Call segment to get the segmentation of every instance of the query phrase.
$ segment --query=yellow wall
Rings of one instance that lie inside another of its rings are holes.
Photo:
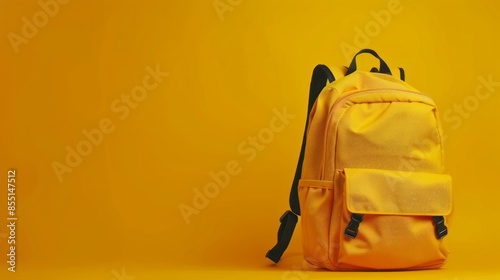
[[[354,50],[367,47],[377,50],[391,66],[405,66],[408,83],[434,98],[441,111],[446,139],[447,171],[454,179],[455,217],[449,238],[452,252],[448,269],[472,268],[479,270],[498,263],[500,224],[495,216],[500,211],[498,179],[500,149],[498,128],[500,103],[500,41],[498,36],[500,4],[496,1],[266,1],[262,0],[150,1],[62,1],[41,0],[48,8],[33,1],[0,1],[0,60],[1,170],[5,177],[9,168],[17,169],[18,269],[22,272],[42,266],[53,272],[59,267],[97,266],[96,279],[109,279],[124,266],[130,272],[144,266],[180,268],[185,266],[273,270],[262,256],[274,244],[279,215],[287,208],[289,186],[293,176],[304,124],[310,74],[315,64],[346,65]],[[203,191],[206,186],[213,198],[197,201],[200,211],[185,220],[179,209],[192,206],[196,191]],[[216,187],[210,174],[222,172],[231,172],[225,188]],[[298,232],[288,254],[300,264],[300,236]],[[0,253],[7,254],[5,226],[0,226]],[[6,205],[6,191],[4,187],[0,194],[0,205]],[[259,135],[270,141],[254,144],[252,139]],[[376,61],[362,57],[366,69]],[[283,120],[278,117],[285,107],[289,116]],[[7,210],[0,209],[0,221],[5,221]],[[84,153],[80,160],[69,150]],[[1,256],[1,275],[7,266]],[[483,87],[485,78],[494,82]]]

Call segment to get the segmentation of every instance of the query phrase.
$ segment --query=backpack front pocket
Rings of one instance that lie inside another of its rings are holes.
[[[452,208],[451,189],[451,179],[449,175],[418,172],[410,172],[368,169],[353,169],[347,168],[337,174],[344,179],[342,196],[336,198],[336,202],[342,204],[342,216],[338,228],[339,247],[336,259],[336,267],[340,269],[413,269],[438,267],[445,263],[448,253],[443,244],[443,238],[447,232],[445,217],[450,214]]]

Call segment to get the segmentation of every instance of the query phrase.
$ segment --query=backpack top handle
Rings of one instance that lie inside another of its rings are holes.
[[[356,71],[357,70],[356,57],[361,54],[366,53],[368,53],[379,59],[380,63],[380,69],[379,73],[383,73],[385,74],[392,75],[391,71],[386,63],[374,50],[370,49],[362,49],[355,55],[350,65],[347,70],[346,75],[345,73],[346,76]]]

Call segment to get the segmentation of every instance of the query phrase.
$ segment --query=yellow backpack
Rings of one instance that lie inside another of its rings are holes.
[[[313,72],[310,91],[308,117],[300,156],[290,196],[290,210],[281,217],[277,244],[265,256],[277,263],[288,246],[298,219],[298,215],[302,215],[302,234],[303,252],[305,260],[312,265],[333,270],[396,270],[438,268],[446,262],[448,254],[443,237],[448,234],[447,224],[452,213],[451,176],[443,174],[443,138],[438,112],[433,100],[404,82],[404,70],[399,68],[400,79],[393,77],[390,69],[374,50],[364,49],[357,53],[349,67],[334,69],[333,74],[325,65],[318,65]],[[372,68],[371,72],[356,71],[356,57],[363,53],[369,53],[380,60],[380,69]]]

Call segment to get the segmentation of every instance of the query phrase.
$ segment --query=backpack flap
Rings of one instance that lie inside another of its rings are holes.
[[[369,169],[351,169],[347,168],[344,170],[346,177],[346,199],[347,209],[352,213],[356,213],[381,215],[424,216],[445,216],[450,214],[452,209],[451,184],[451,179],[450,175],[419,172],[410,172]]]
[[[452,210],[451,177],[443,174],[386,170],[346,168],[339,173],[344,182],[343,187],[344,196],[338,200],[344,205],[339,230],[342,234],[339,238],[340,247],[337,265],[339,269],[405,269],[414,267],[425,268],[439,267],[445,262],[448,254],[442,243],[444,236],[448,233],[444,217],[450,214]]]

